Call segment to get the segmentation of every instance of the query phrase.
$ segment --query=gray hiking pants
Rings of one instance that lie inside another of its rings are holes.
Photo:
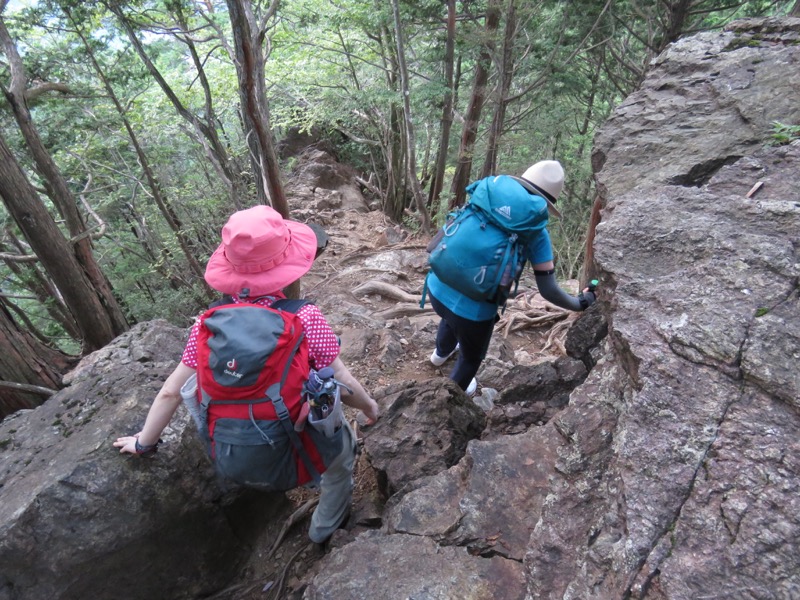
[[[315,543],[324,543],[344,521],[349,513],[352,498],[353,484],[352,474],[356,456],[356,444],[355,435],[346,419],[343,425],[344,432],[342,451],[321,476],[320,493],[319,503],[312,516],[308,536]]]

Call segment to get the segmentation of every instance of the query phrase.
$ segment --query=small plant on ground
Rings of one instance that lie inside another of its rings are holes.
[[[786,145],[794,142],[800,140],[800,125],[791,125],[779,122],[780,121],[772,121],[772,131],[770,135],[770,145]]]

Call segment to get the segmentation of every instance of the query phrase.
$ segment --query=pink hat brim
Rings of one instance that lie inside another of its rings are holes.
[[[256,273],[242,273],[236,271],[226,257],[223,243],[219,246],[209,259],[205,273],[205,280],[214,289],[224,294],[239,295],[244,288],[250,289],[249,297],[268,295],[281,290],[298,280],[310,270],[316,254],[317,239],[313,229],[302,223],[286,220],[284,222],[291,233],[291,239],[286,256],[283,261],[272,269]]]

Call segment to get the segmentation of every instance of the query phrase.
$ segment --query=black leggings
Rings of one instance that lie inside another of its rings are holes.
[[[459,343],[459,351],[457,360],[449,376],[454,381],[465,391],[478,370],[487,353],[496,318],[484,321],[474,321],[456,315],[429,293],[430,301],[435,311],[441,318],[436,337],[436,351],[439,356],[448,356]]]

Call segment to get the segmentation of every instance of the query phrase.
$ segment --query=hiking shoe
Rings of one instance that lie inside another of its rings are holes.
[[[457,344],[453,351],[446,356],[439,356],[435,348],[430,358],[430,361],[433,365],[438,367],[443,365],[449,358],[459,350],[459,344]]]
[[[477,382],[475,378],[473,378],[465,391],[465,392],[468,396],[472,396],[476,393],[477,389]]]

